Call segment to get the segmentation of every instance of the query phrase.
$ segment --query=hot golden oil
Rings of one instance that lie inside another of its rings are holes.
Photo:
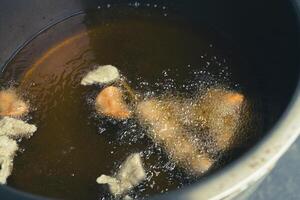
[[[97,64],[102,65],[111,64],[117,66],[122,74],[127,77],[132,87],[146,95],[175,94],[179,93],[189,97],[196,93],[202,87],[217,84],[233,86],[234,80],[230,80],[230,72],[228,68],[240,62],[234,62],[232,51],[215,32],[207,29],[206,25],[201,26],[170,15],[159,13],[146,14],[139,12],[124,9],[118,18],[112,8],[110,11],[96,12],[76,16],[58,24],[39,35],[20,51],[8,66],[2,77],[2,82],[17,86],[20,93],[30,101],[31,109],[29,121],[37,125],[38,130],[30,140],[23,140],[20,145],[24,152],[19,152],[15,159],[13,172],[7,181],[9,185],[21,190],[45,196],[67,199],[98,199],[109,196],[106,188],[96,183],[96,178],[102,174],[113,175],[117,168],[131,153],[142,152],[148,179],[132,191],[131,196],[139,198],[172,190],[190,184],[198,179],[187,174],[168,159],[167,155],[149,139],[136,119],[132,119],[125,121],[117,121],[98,116],[95,111],[94,100],[101,87],[93,86],[81,86],[80,82],[83,76]]]

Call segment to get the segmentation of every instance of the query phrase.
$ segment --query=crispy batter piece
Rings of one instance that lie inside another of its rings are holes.
[[[123,99],[123,95],[121,89],[118,88],[113,86],[109,86],[102,90],[97,96],[95,104],[97,112],[104,115],[118,119],[126,119],[130,117],[131,116],[131,112],[127,106],[127,105]]]
[[[98,66],[96,69],[89,72],[88,73],[82,80],[81,83],[81,85],[86,85],[101,84],[105,84],[113,82],[119,79],[121,77],[117,68],[111,65],[105,65],[103,66]]]
[[[150,126],[149,136],[157,143],[164,147],[166,151],[174,161],[176,161],[182,166],[189,171],[193,173],[198,175],[203,173],[209,170],[213,164],[213,160],[211,160],[205,152],[201,152],[193,142],[187,133],[179,124],[171,113],[166,112],[158,101],[154,99],[141,102],[137,107],[137,112],[139,117],[143,123]]]
[[[200,97],[198,101],[195,105],[192,111],[193,112],[191,116],[195,117],[193,120],[203,124],[208,127],[209,131],[213,136],[215,138],[217,147],[221,150],[226,150],[231,146],[234,139],[239,128],[242,123],[242,109],[245,102],[245,97],[240,93],[223,89],[209,89],[204,95]]]
[[[102,184],[108,184],[111,194],[112,194],[117,197],[127,193],[129,190],[136,186],[147,177],[144,169],[143,166],[141,158],[139,153],[134,153],[129,156],[120,167],[120,168],[115,177],[113,177],[105,175],[102,175],[96,179],[97,183]]]
[[[14,90],[10,89],[6,90],[0,91],[0,116],[7,116],[16,117],[20,117],[28,113],[29,109],[29,107],[27,103],[20,99]]]

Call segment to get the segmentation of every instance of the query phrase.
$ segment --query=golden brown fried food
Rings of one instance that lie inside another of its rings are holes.
[[[206,153],[200,151],[186,132],[174,117],[173,113],[168,113],[160,103],[159,101],[153,99],[149,100],[143,101],[137,105],[137,114],[141,121],[145,124],[150,126],[149,136],[157,143],[164,147],[166,151],[174,161],[178,162],[182,167],[195,174],[201,174],[209,170],[213,163],[213,160],[210,159]]]
[[[29,109],[29,107],[27,103],[26,103],[18,97],[15,91],[11,89],[6,90],[0,91],[0,115],[3,116],[19,117],[24,115],[28,113]]]
[[[127,106],[123,98],[123,95],[122,90],[114,86],[109,86],[102,90],[97,96],[95,104],[97,112],[104,115],[118,119],[126,119],[130,117],[131,116],[131,112]]]
[[[232,143],[235,137],[236,133],[242,122],[241,119],[243,105],[245,101],[244,96],[240,93],[223,89],[209,89],[198,101],[195,105],[192,116],[195,117],[193,120],[204,124],[204,126],[208,127],[209,131],[214,137],[217,145],[219,149],[224,150],[228,148]]]

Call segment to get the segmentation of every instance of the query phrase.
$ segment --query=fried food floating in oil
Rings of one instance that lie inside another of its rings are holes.
[[[122,90],[114,86],[110,86],[105,88],[100,92],[96,98],[95,106],[98,113],[101,114],[118,119],[126,119],[130,117],[131,116],[131,112],[127,106],[126,102],[124,101],[123,96]]]
[[[197,116],[196,121],[198,120],[205,126],[207,126],[210,132],[214,137],[216,141],[217,148],[224,150],[230,147],[235,137],[237,131],[242,123],[242,109],[245,102],[245,99],[243,95],[237,92],[227,90],[223,89],[209,89],[198,101],[195,105],[192,116]]]
[[[0,184],[6,184],[6,181],[8,177],[11,173],[13,168],[13,160],[17,150],[18,150],[18,146],[15,140],[11,139],[6,136],[0,136]]]
[[[85,85],[102,84],[107,84],[115,81],[119,79],[121,77],[117,68],[111,65],[105,65],[103,66],[98,66],[96,69],[89,72],[88,73],[82,80],[81,83],[81,85]]]
[[[6,182],[7,177],[11,174],[13,167],[13,160],[18,148],[17,142],[15,140],[25,137],[27,138],[31,137],[33,133],[37,130],[36,126],[34,125],[29,124],[21,120],[16,119],[8,117],[4,117],[4,118],[0,120],[0,184],[5,184]]]
[[[14,90],[10,89],[6,90],[0,91],[0,116],[7,116],[16,117],[20,117],[28,113],[29,111],[29,107],[27,103],[20,99]]]
[[[147,100],[143,101],[137,105],[137,114],[141,121],[145,124],[150,126],[149,136],[157,143],[164,147],[166,151],[170,156],[173,160],[177,162],[183,167],[194,174],[199,175],[209,170],[213,164],[213,160],[210,159],[206,153],[200,151],[189,136],[186,131],[179,124],[174,117],[173,113],[169,113],[165,111],[163,107],[158,100]]]
[[[5,117],[0,120],[0,136],[2,136],[4,135],[14,139],[16,139],[24,137],[28,138],[32,136],[33,134],[37,129],[37,128],[35,125],[31,124],[29,124],[21,120],[16,119],[8,117]]]
[[[101,176],[97,178],[96,182],[100,184],[108,184],[110,192],[116,197],[122,196],[122,195],[126,193],[131,189],[136,186],[146,178],[146,174],[142,163],[141,157],[139,153],[134,153],[129,156],[122,164],[119,168],[119,170],[116,175],[117,176],[113,177],[105,175],[101,175]]]

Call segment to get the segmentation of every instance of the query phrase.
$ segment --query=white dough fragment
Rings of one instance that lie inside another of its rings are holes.
[[[13,159],[17,150],[18,150],[18,146],[15,140],[11,139],[6,136],[0,136],[0,168],[1,166],[0,173],[0,184],[6,184],[6,181],[7,177],[11,174],[13,166]]]
[[[103,175],[102,175],[96,179],[97,183],[102,184],[108,184],[110,192],[115,196],[120,196],[139,184],[142,181],[146,178],[146,174],[142,163],[141,158],[139,153],[134,153],[136,154],[131,154],[124,162],[120,167],[120,169],[115,177],[114,177]]]
[[[82,79],[81,84],[82,85],[87,86],[85,85],[101,84],[105,84],[113,82],[119,79],[120,77],[119,70],[115,67],[111,65],[103,65],[105,66],[100,66],[95,69],[95,70],[88,72],[88,74]]]
[[[0,136],[1,136],[5,135],[11,138],[30,137],[37,129],[38,128],[34,125],[29,124],[21,120],[16,119],[9,117],[5,117],[0,120]]]
[[[34,125],[29,124],[21,120],[16,119],[9,117],[3,117],[0,121],[0,184],[6,184],[6,180],[9,175],[11,174],[13,167],[13,160],[18,148],[17,142],[14,140],[25,137],[29,138],[37,129],[38,128]]]

